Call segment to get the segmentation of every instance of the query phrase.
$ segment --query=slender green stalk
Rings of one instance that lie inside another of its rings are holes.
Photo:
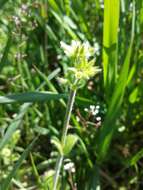
[[[75,100],[76,90],[71,90],[70,93],[68,101],[66,113],[64,123],[64,125],[62,137],[62,144],[64,147],[65,143],[68,130],[69,123],[70,119],[73,106]]]
[[[37,168],[34,161],[33,155],[30,153],[30,157],[33,171],[33,173],[35,177],[39,188],[42,186],[42,182],[39,175]]]
[[[63,155],[59,155],[58,159],[57,160],[55,171],[56,171],[54,177],[54,185],[53,190],[56,190],[57,188],[58,181],[61,168],[63,160]]]
[[[70,119],[73,106],[75,100],[76,90],[71,90],[70,93],[67,106],[65,117],[63,129],[62,136],[61,142],[62,140],[62,146],[64,147],[66,141],[67,131],[68,133],[69,123]],[[55,172],[54,181],[54,185],[53,190],[56,190],[58,182],[60,172],[64,156],[65,155],[59,155],[58,159],[57,160],[55,171],[57,172]]]

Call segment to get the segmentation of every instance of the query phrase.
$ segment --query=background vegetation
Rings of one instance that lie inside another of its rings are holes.
[[[143,87],[142,83],[143,73],[143,41],[142,37],[143,17],[143,1],[121,0],[85,0],[0,0],[0,104],[0,189],[4,190],[8,189],[13,190],[43,190],[52,189],[53,176],[56,160],[58,155],[58,151],[53,142],[56,137],[60,139],[62,130],[67,98],[69,91],[59,83],[58,77],[62,77],[68,65],[68,61],[63,52],[60,46],[60,40],[70,44],[72,40],[90,41],[88,42],[96,48],[96,66],[102,67],[102,72],[88,81],[87,85],[78,91],[70,124],[70,133],[77,135],[78,141],[69,153],[65,157],[58,188],[62,190],[80,190],[109,189],[130,190],[134,189],[139,190],[143,189],[143,146],[143,131],[142,127],[143,117]]]

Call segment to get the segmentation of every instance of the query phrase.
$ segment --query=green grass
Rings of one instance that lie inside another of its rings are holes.
[[[5,1],[1,0],[0,6],[0,105],[0,189],[5,190],[13,190],[24,189],[53,190],[53,179],[56,161],[60,151],[65,154],[63,161],[57,186],[57,190],[73,190],[114,189],[119,190],[123,189],[127,190],[134,189],[138,190],[142,189],[142,183],[143,173],[142,166],[143,152],[142,148],[143,96],[143,89],[142,85],[143,71],[142,31],[143,23],[143,2],[132,0],[104,0],[104,4],[98,0],[39,0],[14,0]],[[89,43],[97,48],[95,54],[96,61],[95,65],[102,68],[102,72],[88,81],[85,86],[77,91],[69,128],[68,141],[63,150],[60,143],[63,128],[64,118],[69,93],[69,89],[60,84],[58,78],[63,77],[71,63],[64,54],[60,45],[60,41],[70,44],[72,40],[80,40],[83,42],[89,41]],[[72,166],[72,169],[68,168],[69,162]]]

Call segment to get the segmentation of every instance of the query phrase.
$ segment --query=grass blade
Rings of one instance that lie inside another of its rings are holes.
[[[4,146],[8,143],[12,135],[16,130],[22,121],[22,120],[30,105],[30,103],[25,103],[25,104],[21,106],[20,112],[9,126],[7,131],[4,136],[0,142],[0,150],[2,150]]]
[[[67,95],[65,94],[59,94],[48,92],[29,92],[25,93],[22,93],[10,95],[4,96],[0,96],[0,104],[13,103],[20,102],[18,103],[33,102],[46,102],[52,100],[57,100],[67,97]]]
[[[4,5],[9,1],[7,0],[1,0],[0,3],[0,9],[2,9]]]
[[[9,52],[10,47],[12,38],[11,39],[11,34],[9,31],[9,35],[8,38],[7,43],[4,50],[3,55],[0,61],[0,72],[4,66],[5,66],[7,57]]]
[[[117,74],[117,56],[118,50],[117,52],[118,46],[118,31],[119,25],[120,1],[118,0],[105,0],[104,3],[104,18],[103,45],[103,63],[104,79],[104,83],[107,93],[111,92],[110,89],[115,85]]]
[[[16,117],[8,127],[8,128],[4,136],[0,142],[0,149],[1,151],[4,147],[9,141],[14,132],[15,132],[21,123],[24,116],[31,104],[32,105],[31,103],[25,103],[20,107],[20,111]],[[49,81],[53,78],[59,73],[59,69],[57,69],[51,73],[48,77]],[[45,83],[45,82],[41,84],[37,90],[39,90]]]
[[[139,151],[133,156],[129,159],[127,163],[129,164],[127,165],[133,165],[137,164],[137,163],[143,156],[143,149],[142,149]]]
[[[101,131],[99,139],[99,145],[98,149],[99,153],[99,161],[102,161],[105,157],[111,141],[115,127],[116,126],[115,123],[116,120],[119,116],[120,109],[123,101],[124,93],[125,95],[125,90],[127,83],[128,76],[129,70],[130,61],[132,50],[134,37],[135,19],[135,4],[133,4],[133,9],[132,26],[131,39],[127,54],[123,65],[121,71],[118,81],[118,82],[112,96],[107,114],[102,128]]]
[[[28,154],[34,145],[37,139],[36,137],[32,142],[25,150],[22,154],[21,156],[15,165],[13,169],[7,177],[2,184],[1,189],[2,190],[7,190],[13,177],[14,177],[17,171],[21,165],[23,161],[28,155]]]

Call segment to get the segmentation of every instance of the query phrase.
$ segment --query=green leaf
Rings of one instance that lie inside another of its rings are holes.
[[[0,72],[2,70],[6,63],[6,61],[8,56],[9,50],[11,46],[11,42],[12,36],[11,38],[11,34],[9,31],[9,33],[8,36],[9,34],[8,38],[7,43],[4,50],[3,55],[0,61]]]
[[[48,2],[50,6],[51,8],[52,6],[52,9],[60,15],[62,14],[60,9],[58,5],[55,0],[49,0]]]
[[[1,151],[3,147],[4,149],[4,147],[9,141],[13,134],[17,129],[20,125],[22,121],[24,116],[28,109],[32,104],[30,103],[27,103],[23,104],[20,108],[20,110],[16,117],[14,119],[8,127],[8,128],[5,134],[0,142],[0,149]],[[49,81],[50,80],[56,76],[58,74],[59,70],[56,70],[52,72],[48,77]],[[38,87],[37,91],[38,90],[45,85],[45,82],[44,82]]]
[[[134,102],[138,99],[137,98],[139,92],[139,88],[137,86],[131,93],[129,97],[130,104],[131,103],[136,103]]]
[[[7,0],[0,0],[0,9],[4,7],[3,6],[9,1]]]
[[[19,103],[30,102],[46,102],[52,100],[59,100],[68,96],[65,94],[60,94],[49,92],[26,92],[28,93],[23,93],[15,94],[4,96],[0,96],[0,104],[14,103],[19,102]]]
[[[54,144],[61,156],[62,154],[63,156],[63,148],[61,143],[59,139],[55,137],[54,136],[51,140],[51,143]]]
[[[3,182],[1,186],[1,190],[7,190],[9,186],[12,179],[16,174],[17,170],[18,170],[22,163],[28,155],[31,150],[33,147],[37,139],[36,137],[32,142],[25,150],[22,154],[21,156],[15,165],[13,169],[7,177]]]
[[[47,128],[41,127],[36,126],[36,128],[35,126],[33,130],[39,134],[42,135],[46,135],[50,132],[49,131]]]
[[[130,63],[131,56],[133,44],[134,36],[135,18],[135,4],[133,4],[133,9],[132,26],[131,39],[130,43],[125,60],[120,73],[119,78],[112,96],[110,100],[110,102],[107,114],[102,128],[100,132],[100,134],[98,144],[98,158],[99,162],[102,162],[106,156],[107,152],[108,149],[111,142],[112,137],[115,130],[116,124],[115,125],[116,120],[119,116],[119,114],[123,100],[124,94],[125,94],[125,90],[127,83],[128,76]]]
[[[70,0],[65,0],[64,5],[65,3],[66,14],[69,15],[70,13]]]
[[[127,84],[130,84],[128,83],[132,82],[132,78],[133,78],[137,68],[137,63],[134,63],[131,68],[130,71],[128,78]]]
[[[101,190],[100,177],[100,170],[99,166],[95,165],[93,169],[90,171],[91,175],[90,180],[89,180],[87,189],[90,190]]]
[[[51,39],[53,43],[54,40],[54,43],[58,41],[57,37],[53,30],[52,29],[48,24],[45,26],[45,23],[43,19],[40,19],[42,18],[37,15],[35,15],[35,18],[38,22],[40,26],[44,29],[45,29],[45,31],[50,39]]]
[[[67,16],[64,16],[63,18],[65,23],[71,28],[73,29],[77,29],[77,27],[73,21],[72,19],[71,21],[71,18]]]
[[[56,13],[56,12],[52,10],[51,12],[59,24],[60,25],[66,30],[64,31],[68,31],[67,32],[71,37],[73,39],[78,39],[78,36],[77,35],[67,23],[68,22],[64,22],[67,20],[64,20],[64,17],[62,17]]]
[[[136,153],[128,162],[129,165],[135,165],[143,156],[143,149],[142,149]]]
[[[118,31],[119,25],[120,7],[120,0],[105,0],[104,3],[104,20],[103,39],[103,65],[104,83],[105,87],[108,94],[108,96],[111,92],[111,90],[114,86],[116,81],[117,75],[117,64],[118,46]]]
[[[77,31],[77,32],[81,38],[85,39],[89,38],[87,39],[92,39],[92,35],[89,29],[87,17],[85,13],[84,6],[84,4],[82,0],[75,0],[77,1],[72,1],[73,6],[73,10],[71,7],[70,12],[75,14],[74,15],[74,16],[77,21],[78,21],[78,25],[82,33],[81,32],[81,37],[79,31]]]
[[[62,94],[54,93],[49,91],[44,92],[40,92],[36,91],[37,92],[29,92],[14,94],[4,96],[0,96],[0,104],[7,104],[11,103],[9,104],[16,103],[32,103],[39,102],[37,103],[47,102],[52,100],[56,100],[67,99],[68,95],[66,94]],[[94,104],[92,103],[94,102],[86,98],[80,97],[76,97],[76,101],[79,105],[83,105],[83,103],[86,105]]]
[[[91,169],[92,167],[93,169],[93,164],[91,160],[90,161],[90,157],[85,144],[83,140],[81,140],[83,139],[78,136],[78,138],[81,148],[85,155],[88,163]]]
[[[51,40],[57,41],[57,37],[55,33],[53,31],[49,25],[46,25],[46,31],[48,35]]]
[[[78,140],[78,136],[76,135],[71,134],[67,135],[66,139],[66,143],[65,143],[63,151],[64,153],[64,155],[68,155],[71,151],[77,142]]]
[[[31,104],[29,103],[25,103],[25,104],[21,106],[19,114],[18,114],[9,126],[3,138],[1,139],[0,144],[0,150],[2,150],[4,146],[8,143],[13,133],[14,133],[21,123],[24,116],[28,109]]]

